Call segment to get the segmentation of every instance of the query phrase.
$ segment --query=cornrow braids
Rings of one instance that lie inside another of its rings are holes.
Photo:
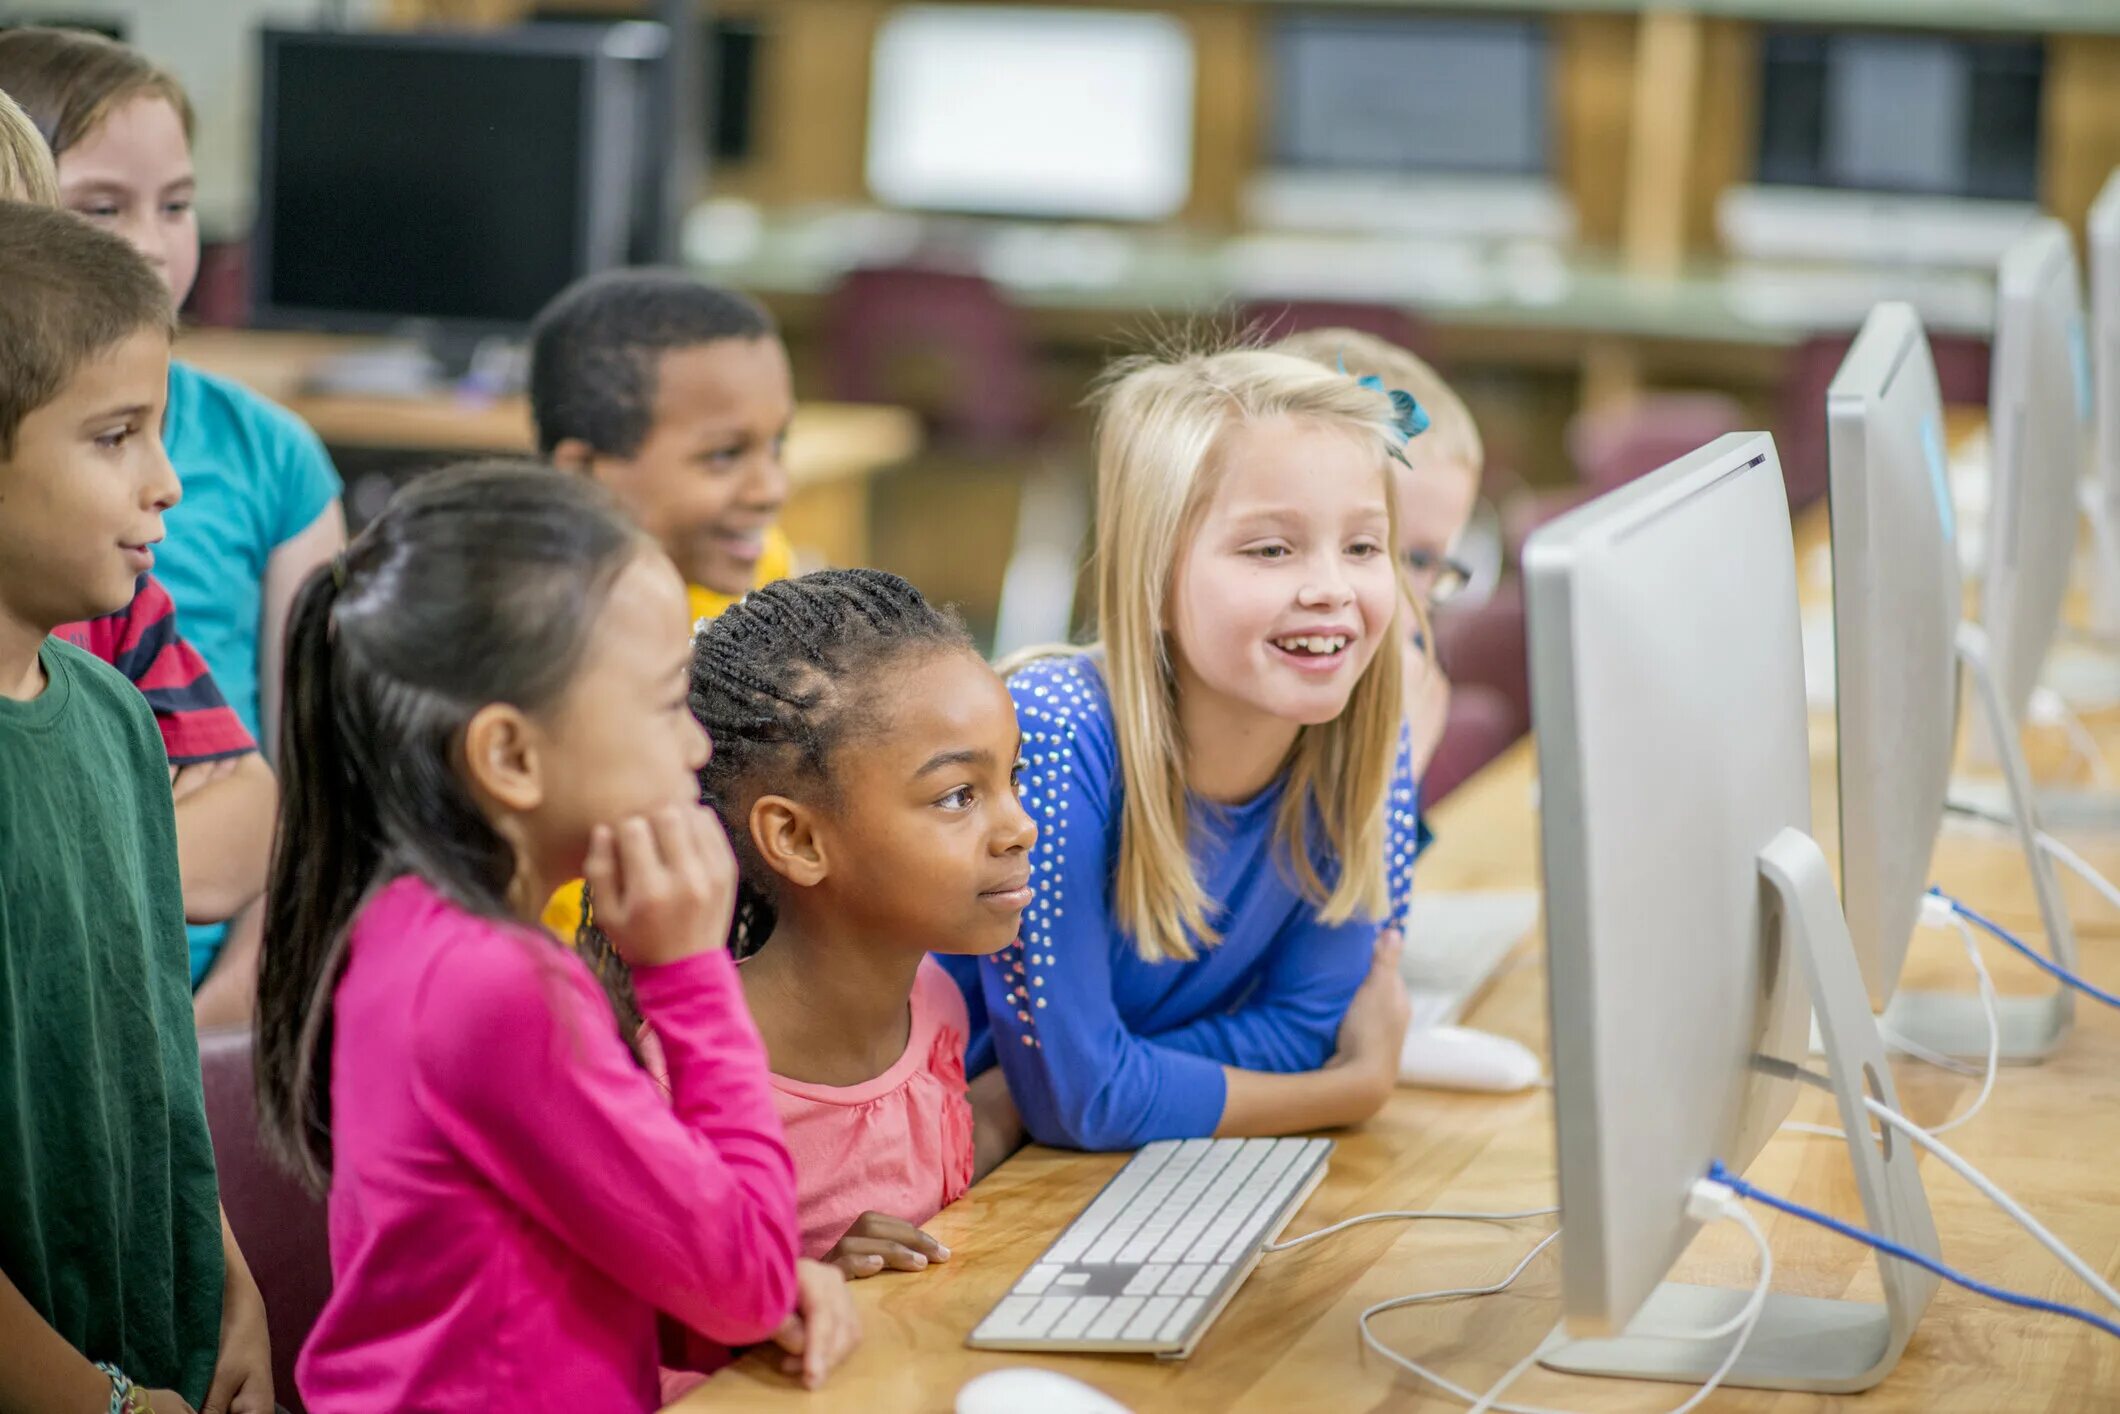
[[[747,818],[750,805],[762,792],[804,789],[828,801],[833,798],[832,755],[863,722],[876,694],[868,690],[882,670],[912,654],[973,647],[955,612],[932,605],[909,582],[881,570],[825,570],[761,587],[703,627],[695,639],[689,693],[691,709],[714,743],[712,757],[699,774],[702,799],[719,813],[739,862],[741,884],[729,945],[739,957],[755,951],[770,937],[775,922],[774,877],[751,843]]]

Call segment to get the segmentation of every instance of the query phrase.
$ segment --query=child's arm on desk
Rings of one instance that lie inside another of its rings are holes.
[[[1023,1122],[1009,1092],[1005,1074],[996,1064],[970,1082],[968,1092],[974,1118],[974,1183],[984,1178],[1023,1145],[1025,1138]]]

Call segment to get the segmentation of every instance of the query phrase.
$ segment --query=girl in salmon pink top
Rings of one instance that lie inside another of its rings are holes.
[[[526,464],[443,471],[403,492],[342,558],[309,578],[294,603],[287,653],[282,809],[269,889],[257,1048],[261,1121],[268,1140],[314,1186],[327,1186],[333,1292],[300,1355],[296,1384],[313,1412],[656,1409],[661,1355],[683,1348],[696,1368],[727,1358],[724,1348],[777,1339],[812,1385],[852,1347],[855,1322],[838,1272],[799,1260],[793,1173],[760,1048],[725,944],[736,879],[726,839],[693,790],[710,744],[687,708],[689,614],[681,578],[590,482]],[[597,970],[539,927],[539,911],[558,882],[587,873],[614,953]],[[641,1068],[634,1045],[646,1021],[660,1040],[667,1085]]]
[[[919,1228],[1017,1144],[1021,1129],[998,1074],[968,1097],[963,1061],[968,1028],[963,996],[928,953],[979,956],[1011,944],[1030,895],[1029,851],[1037,835],[1013,788],[1020,741],[1010,695],[954,619],[893,574],[832,570],[761,587],[699,631],[692,663],[691,708],[717,745],[699,780],[733,842],[741,873],[731,941],[742,956],[741,985],[768,1050],[773,1098],[795,1159],[803,1255],[832,1261],[851,1277],[922,1268],[950,1253]]]

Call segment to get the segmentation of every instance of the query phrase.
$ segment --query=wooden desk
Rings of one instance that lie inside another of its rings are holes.
[[[1451,1410],[1462,1407],[1365,1350],[1356,1331],[1359,1310],[1399,1293],[1495,1281],[1547,1230],[1551,1221],[1496,1227],[1441,1223],[1377,1223],[1264,1262],[1187,1363],[970,1352],[963,1337],[1124,1160],[1031,1148],[1014,1158],[929,1226],[956,1254],[947,1266],[856,1283],[868,1339],[819,1404],[753,1356],[674,1406],[673,1411],[856,1407],[872,1411],[945,1411],[968,1378],[1002,1366],[1043,1365],[1091,1382],[1137,1410]],[[1358,1213],[1393,1208],[1519,1209],[1555,1200],[1551,1092],[1484,1098],[1407,1089],[1370,1123],[1342,1135],[1326,1181],[1289,1227],[1297,1234]],[[2109,1277],[2120,1279],[2120,1214],[2106,1201],[2120,1126],[2120,1015],[2086,1003],[2068,1047],[2045,1066],[2005,1069],[1984,1115],[1950,1141]],[[2015,1311],[1945,1285],[1930,1306],[1900,1365],[1878,1389],[1850,1399],[1724,1389],[1706,1407],[1732,1411],[2079,1411],[2120,1407],[2120,1344],[2077,1323]],[[1435,812],[1439,841],[1420,866],[1420,886],[1447,890],[1538,885],[1534,750],[1524,742],[1463,787]],[[1547,1334],[1558,1314],[1558,1257],[1548,1253],[1505,1296],[1392,1312],[1375,1323],[1380,1339],[1480,1390]],[[2095,1301],[2019,1230],[1937,1163],[1923,1167],[1946,1261],[2001,1285],[2080,1303]],[[1754,1208],[1776,1250],[1776,1290],[1879,1300],[1869,1252],[1799,1221]],[[1764,1188],[1859,1221],[1861,1205],[1838,1144],[1784,1133],[1772,1140],[1748,1174]],[[1685,1397],[1684,1388],[1564,1377],[1533,1369],[1510,1390],[1515,1402],[1590,1411],[1665,1410]],[[1544,1050],[1547,1024],[1542,941],[1521,949],[1522,966],[1505,976],[1469,1019]],[[1744,1287],[1754,1270],[1748,1240],[1723,1226],[1703,1233],[1677,1268],[1678,1278]],[[1979,1083],[1912,1062],[1895,1067],[1902,1100],[1917,1121],[1936,1123],[1970,1100]],[[1972,897],[1990,894],[2022,871],[2013,850],[1998,848],[1940,859],[1941,882]],[[1956,989],[1968,986],[1956,944],[1924,940],[1908,958],[1909,985]],[[1830,755],[1813,783],[1814,831],[1829,840],[1838,807]],[[1989,949],[1988,959],[2003,992],[2037,988],[2032,967]],[[2120,940],[2086,938],[2083,962],[2098,977],[2120,970]],[[1827,1097],[1805,1091],[1795,1117],[1830,1122]],[[1823,543],[1823,512],[1805,522],[1801,544]]]
[[[317,395],[304,389],[318,363],[376,342],[337,336],[251,331],[193,330],[180,339],[178,355],[201,369],[241,382],[296,412],[334,448],[431,452],[452,456],[535,455],[528,401],[520,397],[476,404],[447,397],[405,398]],[[871,562],[866,479],[879,470],[907,461],[921,446],[918,420],[900,407],[806,402],[798,408],[786,451],[791,490],[781,523],[804,559],[839,565],[863,565]]]
[[[1043,1365],[1091,1382],[1136,1409],[1272,1411],[1461,1408],[1365,1350],[1355,1329],[1358,1311],[1398,1293],[1496,1281],[1552,1224],[1379,1223],[1264,1261],[1188,1362],[984,1353],[964,1348],[965,1335],[1123,1160],[1032,1148],[1017,1156],[929,1226],[956,1255],[928,1273],[877,1277],[855,1285],[867,1342],[813,1407],[945,1412],[967,1378],[1002,1366]],[[1291,1224],[1291,1234],[1376,1209],[1443,1207],[1492,1210],[1540,1206],[1555,1200],[1550,1093],[1477,1098],[1403,1089],[1372,1123],[1342,1134],[1326,1182]],[[2087,1005],[2066,1051],[2044,1067],[2006,1070],[1984,1115],[1950,1141],[2106,1274],[2120,1279],[2120,1213],[2106,1202],[2120,1121],[2120,1015]],[[2074,1323],[2004,1308],[1948,1286],[1937,1295],[1897,1371],[1861,1401],[1731,1390],[1709,1401],[1713,1410],[2083,1411],[2112,1407],[2120,1389],[2120,1343]],[[1437,812],[1438,843],[1419,868],[1424,888],[1530,887],[1538,882],[1532,748],[1524,743],[1453,795]],[[1479,1390],[1545,1336],[1558,1314],[1558,1257],[1548,1253],[1503,1297],[1394,1312],[1376,1322],[1381,1339]],[[2047,1256],[1945,1169],[1924,1166],[1946,1259],[1997,1283],[2080,1302],[2092,1300]],[[1777,1290],[1879,1300],[1868,1252],[1797,1221],[1755,1209],[1775,1245]],[[1749,1173],[1761,1186],[1842,1216],[1861,1215],[1851,1175],[1834,1143],[1785,1134],[1773,1140]],[[1591,1411],[1662,1410],[1684,1398],[1683,1388],[1567,1378],[1535,1370],[1511,1390],[1517,1402]],[[1525,966],[1503,978],[1470,1021],[1544,1049],[1546,1022],[1542,946],[1525,949]],[[793,1409],[806,1401],[764,1359],[751,1357],[672,1408],[684,1411]],[[1753,1270],[1748,1240],[1733,1230],[1706,1231],[1678,1268],[1681,1278],[1744,1286]],[[1978,1083],[1916,1064],[1897,1067],[1902,1099],[1917,1120],[1934,1123],[1970,1098]],[[1913,984],[1958,988],[1964,966],[1955,946],[1917,946],[1908,966]],[[2100,976],[2120,965],[2120,943],[2090,942],[2085,961]],[[1990,952],[2002,990],[2024,989],[2032,976]],[[1828,1121],[1826,1097],[1805,1093],[1796,1117]],[[1973,893],[1981,878],[1951,876],[1945,882]],[[1813,804],[1820,820],[1834,810],[1829,791]]]

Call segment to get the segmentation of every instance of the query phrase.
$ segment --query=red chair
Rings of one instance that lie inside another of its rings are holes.
[[[923,416],[934,442],[977,450],[1023,446],[1036,441],[1045,423],[1039,400],[1032,343],[1021,316],[992,283],[979,276],[909,267],[881,267],[851,270],[828,298],[823,320],[824,355],[831,397],[841,400],[910,406]]]
[[[1743,428],[1747,417],[1736,400],[1715,393],[1658,393],[1609,408],[1580,412],[1571,420],[1566,437],[1578,484],[1565,489],[1536,491],[1511,503],[1506,518],[1506,535],[1513,556],[1520,555],[1523,542],[1539,526],[1590,499],[1610,491],[1687,454],[1725,434]]]
[[[1460,690],[1475,687],[1493,690],[1512,710],[1513,738],[1529,729],[1531,717],[1526,616],[1521,582],[1513,578],[1504,580],[1487,600],[1475,605],[1446,606],[1437,612],[1434,623],[1438,658],[1453,686],[1453,701]]]
[[[250,1032],[230,1029],[201,1033],[199,1043],[207,1115],[216,1160],[221,1200],[230,1224],[266,1303],[276,1401],[291,1414],[305,1414],[294,1383],[295,1360],[330,1292],[331,1278],[325,1207],[264,1153],[256,1129]]]
[[[1782,385],[1776,441],[1791,509],[1801,509],[1826,496],[1829,474],[1825,399],[1831,382],[1854,340],[1851,333],[1815,336],[1799,346],[1791,356]],[[1944,403],[1985,405],[1989,396],[1990,350],[1987,341],[1972,336],[1930,334],[1928,339]]]
[[[1306,300],[1302,301],[1262,301],[1248,304],[1239,312],[1244,328],[1271,343],[1303,331],[1320,328],[1347,328],[1366,333],[1429,359],[1431,339],[1425,324],[1414,315],[1399,307],[1372,303]]]
[[[1511,703],[1496,689],[1477,684],[1453,685],[1445,726],[1436,750],[1420,783],[1421,806],[1428,811],[1523,736],[1523,728]]]

